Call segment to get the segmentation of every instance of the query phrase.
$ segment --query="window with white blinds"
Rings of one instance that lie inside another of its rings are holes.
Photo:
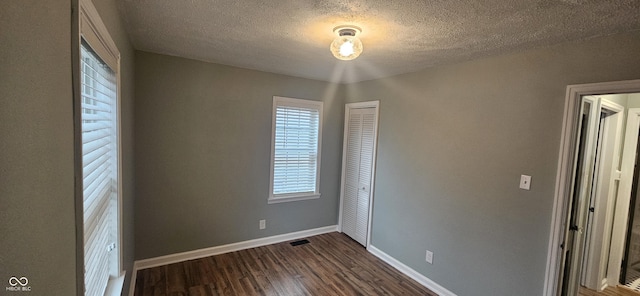
[[[320,196],[319,189],[320,155],[322,120],[322,111],[323,103],[314,101],[279,97],[274,97],[273,106],[271,176],[269,203],[316,198]]]
[[[117,238],[117,225],[115,221],[117,217],[117,154],[116,115],[117,81],[115,72],[101,60],[89,46],[83,42],[81,46],[81,117],[83,196],[84,234],[85,295],[104,295],[111,272],[110,268],[114,259],[112,254]]]
[[[78,91],[74,93],[75,127],[76,146],[77,176],[82,178],[76,185],[77,198],[82,201],[82,218],[83,232],[79,234],[83,243],[84,281],[80,281],[84,289],[84,295],[104,295],[107,291],[113,295],[121,293],[123,280],[125,274],[122,265],[120,222],[121,178],[120,174],[119,89],[119,75],[120,54],[91,0],[79,0],[78,4],[79,38],[78,50],[79,66],[77,70],[74,66],[74,78],[79,85]]]

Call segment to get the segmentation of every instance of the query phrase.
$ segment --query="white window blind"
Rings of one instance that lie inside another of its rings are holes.
[[[270,202],[276,202],[290,200],[295,200],[318,197],[321,131],[322,111],[322,102],[311,101],[278,97],[274,97],[271,178]]]
[[[114,222],[115,216],[114,206],[117,201],[117,169],[115,112],[116,92],[117,83],[115,74],[84,42],[81,47],[81,106],[83,189],[85,285],[85,295],[103,295],[107,286],[110,274],[110,254],[112,243],[116,241]]]

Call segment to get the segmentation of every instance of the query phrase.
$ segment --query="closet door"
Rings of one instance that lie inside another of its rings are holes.
[[[367,241],[371,199],[372,195],[371,190],[374,162],[374,156],[377,120],[376,121],[377,111],[375,108],[360,108],[356,109],[350,109],[347,122],[345,155],[342,215],[342,231],[366,247]]]

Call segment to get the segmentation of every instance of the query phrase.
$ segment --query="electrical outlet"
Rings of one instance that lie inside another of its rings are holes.
[[[433,264],[433,252],[432,252],[428,250],[426,250],[426,262],[430,264]]]
[[[266,220],[260,220],[259,223],[259,229],[265,229],[266,227]]]

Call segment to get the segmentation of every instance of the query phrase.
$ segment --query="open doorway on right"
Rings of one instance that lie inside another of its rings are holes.
[[[582,97],[575,152],[572,198],[570,202],[564,242],[564,270],[559,294],[568,296],[623,295],[635,295],[634,290],[640,294],[640,169],[638,162],[640,123],[640,92],[631,94],[591,95]]]

